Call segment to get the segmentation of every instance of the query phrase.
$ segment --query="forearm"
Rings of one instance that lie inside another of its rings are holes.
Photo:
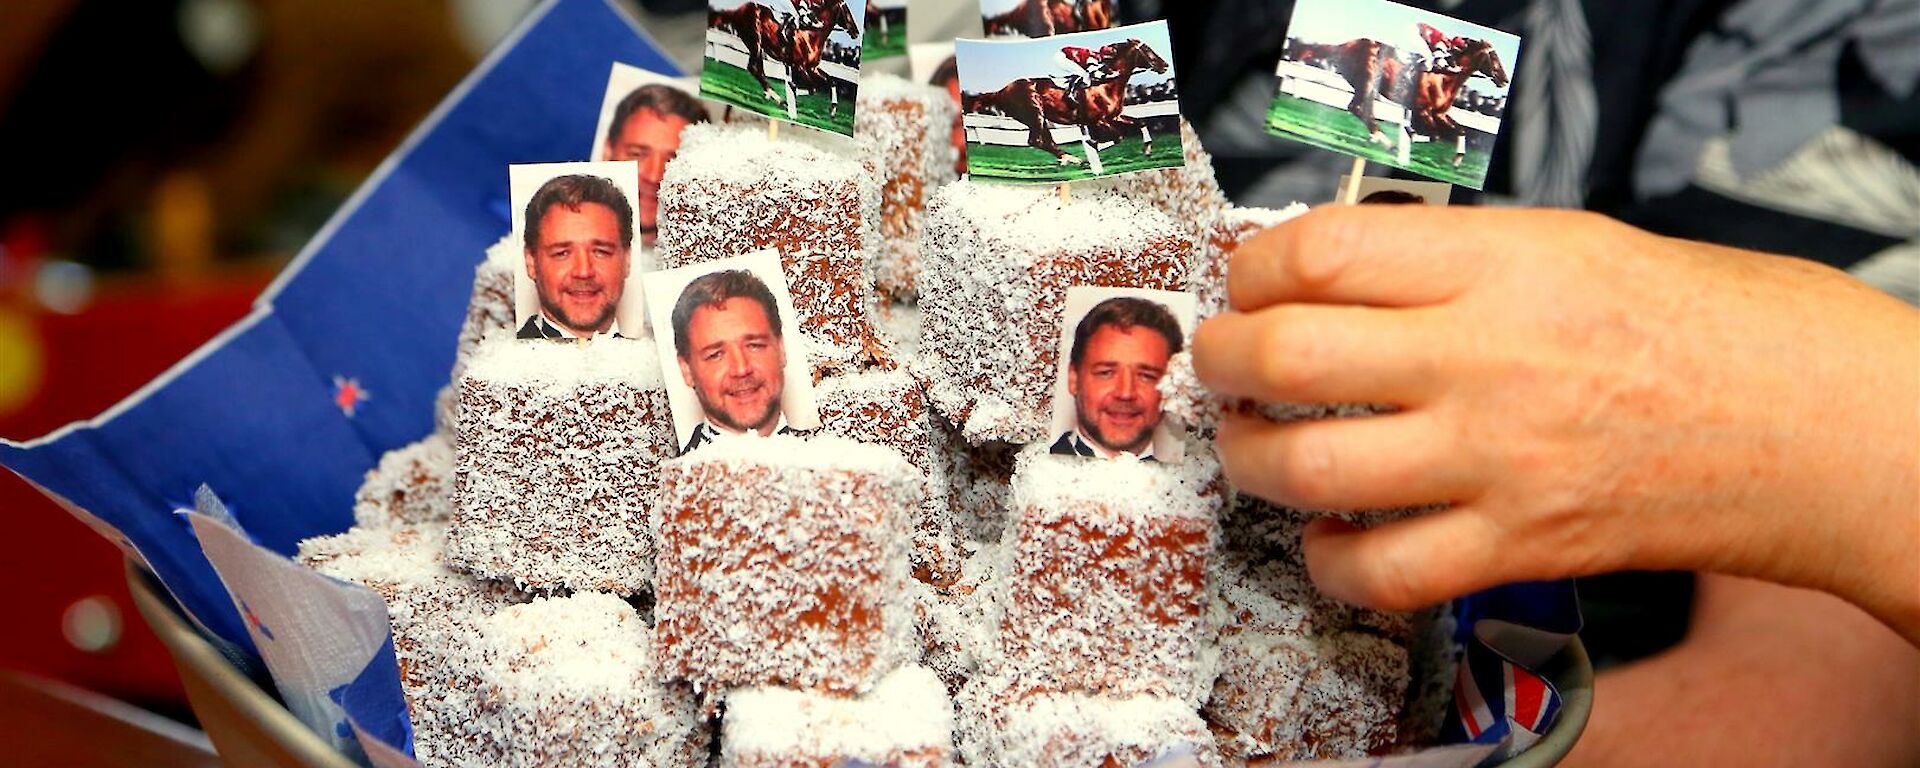
[[[1661,655],[1601,674],[1596,682],[1593,718],[1566,765],[1583,767],[1693,765],[1792,766],[1815,765],[1910,766],[1920,759],[1920,651],[1856,608],[1824,594],[1729,577],[1702,576],[1693,632],[1679,646]]]

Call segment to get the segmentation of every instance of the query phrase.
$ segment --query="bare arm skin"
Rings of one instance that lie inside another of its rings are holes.
[[[1253,417],[1225,418],[1218,437],[1227,474],[1243,491],[1308,508],[1363,508],[1451,502],[1448,510],[1363,530],[1323,520],[1306,531],[1307,560],[1316,583],[1334,597],[1381,608],[1410,609],[1501,583],[1642,568],[1718,572],[1827,591],[1861,607],[1911,642],[1920,642],[1920,313],[1832,269],[1810,262],[1659,237],[1592,214],[1559,211],[1329,206],[1257,235],[1234,255],[1228,279],[1233,310],[1200,326],[1193,355],[1200,379],[1224,395],[1276,401],[1392,403],[1400,412],[1371,418],[1278,425]]]
[[[1787,766],[1912,766],[1920,763],[1920,651],[1861,610],[1826,594],[1734,577],[1702,576],[1691,631],[1683,642],[1660,655],[1600,674],[1596,682],[1592,720],[1565,765],[1575,768],[1615,768],[1687,765]]]

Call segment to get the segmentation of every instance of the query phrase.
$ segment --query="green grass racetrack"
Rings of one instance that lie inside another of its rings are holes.
[[[1360,120],[1345,110],[1281,93],[1271,106],[1266,125],[1268,132],[1345,154],[1361,156],[1370,161],[1415,172],[1448,183],[1480,190],[1483,184],[1490,156],[1489,151],[1469,145],[1465,158],[1458,168],[1452,165],[1454,145],[1451,141],[1416,142],[1412,147],[1407,165],[1399,164],[1396,152],[1373,143]],[[1397,125],[1382,122],[1380,128],[1397,143],[1406,136]]]
[[[770,101],[765,97],[759,84],[747,70],[708,57],[702,69],[701,96],[722,101],[757,113],[785,120],[787,116],[785,104],[786,83],[772,78],[768,79],[778,97],[778,101]],[[831,96],[824,91],[803,93],[796,99],[796,123],[849,136],[853,135],[854,105],[850,90],[842,96],[838,115],[830,115]]]
[[[1086,165],[1060,165],[1052,154],[1033,147],[971,143],[966,146],[969,173],[975,176],[1051,182],[1078,181],[1097,178]],[[1141,140],[1137,136],[1124,139],[1100,152],[1106,176],[1135,171],[1179,166],[1184,162],[1179,134],[1155,136],[1151,156],[1141,155]],[[1059,147],[1071,156],[1085,158],[1081,142],[1073,142]]]

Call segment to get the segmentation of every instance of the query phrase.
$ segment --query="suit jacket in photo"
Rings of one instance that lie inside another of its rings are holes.
[[[707,444],[719,437],[718,431],[709,423],[703,420],[696,427],[693,434],[679,455],[686,455],[694,450]],[[805,433],[789,426],[783,425],[774,433],[778,435],[801,435]]]

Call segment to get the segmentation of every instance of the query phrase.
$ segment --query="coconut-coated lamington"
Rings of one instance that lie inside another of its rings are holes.
[[[775,686],[842,694],[863,693],[914,654],[910,564],[911,530],[924,490],[924,477],[892,449],[829,436],[778,436],[725,438],[662,465],[662,497],[653,522],[659,544],[655,639],[664,675],[710,692],[750,686]]]
[[[481,343],[460,382],[459,424],[455,442],[454,516],[449,535],[449,558],[457,566],[481,576],[510,580],[526,588],[596,590],[632,595],[648,588],[653,580],[654,544],[647,523],[647,509],[657,496],[659,463],[676,452],[664,385],[652,341],[613,338],[574,343],[514,339],[510,333],[497,333]]]
[[[1208,563],[1218,541],[1217,515],[1223,492],[1213,483],[1218,467],[1205,452],[1195,451],[1179,464],[1095,460],[1077,456],[1054,456],[1038,444],[1023,451],[1014,474],[1012,509],[990,593],[991,627],[1000,664],[987,666],[1025,690],[1098,694],[1169,696],[1196,706],[1204,699],[1216,662],[1207,633]]]
[[[894,671],[863,696],[847,697],[773,687],[744,689],[728,694],[722,727],[720,765],[724,768],[834,768],[848,764],[916,768],[942,768],[953,764],[954,709],[951,699],[934,672],[912,664]]]
[[[944,89],[910,82],[895,75],[876,73],[862,77],[854,136],[862,152],[864,193],[878,204],[866,224],[866,250],[869,273],[879,294],[884,298],[907,301],[916,297],[920,237],[928,194],[954,179],[954,151],[949,130],[958,109]]]
[[[455,746],[456,764],[525,767],[566,765],[583,767],[650,766],[693,768],[706,765],[712,734],[690,687],[660,682],[647,624],[629,603],[608,593],[581,592],[565,597],[538,598],[529,603],[504,608],[481,620],[473,656],[465,660],[474,670],[477,706],[462,743]]]
[[[860,181],[863,175],[860,162],[844,151],[799,140],[770,141],[764,130],[715,124],[688,126],[675,160],[669,164],[661,184],[657,244],[663,267],[672,268],[772,249],[779,254],[802,332],[819,338],[832,348],[860,352],[879,343],[869,313],[873,292],[864,267]]]
[[[1092,189],[1064,201],[1053,190],[962,181],[942,187],[930,203],[922,257],[922,352],[931,402],[974,444],[995,440],[1026,444],[1046,437],[1065,299],[1068,288],[1081,285],[1186,290],[1192,247],[1188,236],[1167,216],[1117,193]]]

